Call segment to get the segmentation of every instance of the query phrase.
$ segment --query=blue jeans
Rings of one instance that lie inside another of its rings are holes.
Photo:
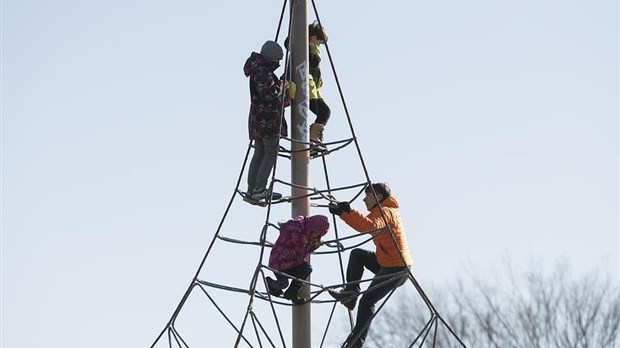
[[[353,282],[361,280],[365,268],[371,271],[375,276],[368,288],[373,288],[373,290],[365,292],[359,301],[355,327],[347,340],[353,339],[359,332],[360,336],[357,339],[354,347],[362,347],[366,338],[375,310],[375,305],[392,290],[404,284],[407,278],[404,273],[402,279],[380,278],[390,274],[407,271],[408,267],[399,267],[389,268],[381,267],[378,263],[374,252],[362,249],[353,249],[351,252],[347,269],[347,282]],[[344,291],[351,291],[360,292],[360,284],[354,284],[345,287]],[[368,322],[368,327],[364,327]]]
[[[249,192],[257,188],[263,188],[267,187],[267,183],[277,157],[278,143],[279,137],[264,137],[266,138],[254,140],[254,151],[248,171],[247,183]]]

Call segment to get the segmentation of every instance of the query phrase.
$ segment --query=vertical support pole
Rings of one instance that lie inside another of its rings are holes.
[[[308,124],[309,94],[308,73],[309,75],[308,51],[307,0],[291,0],[292,13],[291,18],[291,36],[289,40],[291,56],[292,78],[297,87],[296,96],[291,105],[291,138],[298,141],[309,142],[309,136]],[[309,303],[292,307],[292,342],[293,348],[311,348],[311,305]],[[293,152],[291,158],[292,184],[309,188],[309,177],[308,173],[309,157],[309,151]],[[301,199],[292,200],[292,216],[309,215],[309,197]],[[309,192],[305,189],[292,186],[292,197],[303,196]],[[303,285],[300,294],[309,299],[310,290],[309,286]],[[302,149],[308,146],[293,142],[291,146],[293,151]]]

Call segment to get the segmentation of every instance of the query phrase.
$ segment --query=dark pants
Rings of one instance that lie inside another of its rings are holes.
[[[313,270],[310,264],[305,262],[299,265],[285,270],[281,270],[281,272],[289,275],[298,279],[307,280]],[[296,295],[302,287],[303,283],[297,280],[293,280],[290,286],[286,292]],[[289,278],[283,275],[279,274],[275,274],[277,279],[277,284],[278,288],[283,289],[287,288]]]
[[[322,98],[318,99],[311,99],[309,102],[309,108],[316,116],[315,123],[319,123],[325,126],[331,115],[331,111],[329,107]]]
[[[268,180],[276,160],[277,156],[279,137],[266,137],[266,138],[254,140],[254,152],[249,166],[247,179],[248,187],[250,194],[253,189],[262,188],[266,188]]]
[[[368,288],[375,288],[363,294],[359,301],[356,324],[352,332],[349,336],[348,343],[352,343],[352,339],[359,333],[360,334],[352,347],[362,347],[366,338],[372,318],[375,312],[375,305],[392,290],[404,284],[407,278],[403,273],[403,279],[380,278],[380,277],[399,272],[404,272],[408,267],[383,268],[378,263],[374,252],[362,249],[354,249],[351,252],[347,269],[347,282],[353,282],[361,280],[365,268],[376,274]],[[355,284],[346,287],[344,291],[351,291],[360,292],[360,284]],[[364,328],[368,324],[368,326]]]

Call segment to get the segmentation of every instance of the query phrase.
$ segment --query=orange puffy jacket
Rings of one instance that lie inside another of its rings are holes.
[[[374,237],[373,241],[376,246],[376,255],[378,263],[382,267],[395,267],[412,266],[412,261],[408,247],[405,231],[398,212],[399,204],[395,197],[391,195],[381,203],[381,209],[394,236],[396,244],[390,235],[388,230],[381,230],[371,233]],[[371,209],[369,214],[365,216],[357,210],[341,213],[340,218],[351,227],[359,232],[365,232],[383,228],[386,226],[378,205]]]

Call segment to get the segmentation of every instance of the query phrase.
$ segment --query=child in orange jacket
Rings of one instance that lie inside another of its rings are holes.
[[[398,212],[399,204],[386,183],[374,183],[366,187],[364,202],[370,213],[366,216],[357,210],[353,210],[348,202],[340,202],[329,206],[330,212],[337,215],[352,228],[359,232],[369,232],[374,238],[375,252],[357,248],[352,250],[349,259],[346,278],[347,284],[341,292],[329,290],[330,295],[340,302],[350,310],[354,310],[360,290],[359,282],[366,268],[376,275],[365,293],[361,296],[355,327],[342,347],[362,347],[366,338],[375,309],[375,304],[394,289],[402,285],[406,280],[408,272],[413,262],[409,253],[405,231]],[[392,273],[394,277],[387,277]]]

